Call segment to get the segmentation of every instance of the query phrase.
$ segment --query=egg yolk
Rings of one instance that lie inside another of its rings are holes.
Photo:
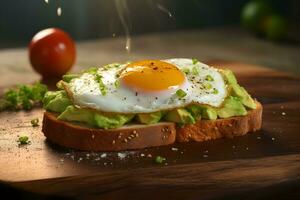
[[[120,76],[121,79],[127,86],[140,89],[144,91],[159,91],[168,89],[171,87],[175,87],[180,85],[184,83],[185,78],[184,74],[175,66],[169,63],[158,60],[142,60],[144,61],[139,61],[128,64],[122,72]]]

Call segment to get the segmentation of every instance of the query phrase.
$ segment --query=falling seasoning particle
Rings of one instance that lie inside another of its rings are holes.
[[[64,160],[63,157],[62,159],[61,157],[60,162],[62,162],[63,164]]]
[[[247,146],[246,148],[247,152],[249,149]]]
[[[282,112],[282,115],[285,116],[287,114],[284,112]]]
[[[234,145],[231,147],[234,149],[237,147]]]
[[[260,139],[262,138],[258,136],[257,139],[261,140]]]
[[[174,151],[178,151],[178,148],[172,147],[171,150]]]
[[[271,141],[275,141],[275,138],[274,137],[270,138],[273,140]]]
[[[126,155],[125,153],[118,153],[118,158],[123,159],[127,156]]]
[[[204,153],[203,157],[206,158],[209,156],[205,154]]]
[[[47,3],[48,5],[49,1],[50,0],[44,0],[46,4]]]
[[[106,152],[105,154],[104,152],[103,155],[102,153],[100,157],[102,158],[106,158],[107,156]]]
[[[60,16],[61,16],[62,12],[62,11],[61,7],[58,7],[57,10],[57,15]]]

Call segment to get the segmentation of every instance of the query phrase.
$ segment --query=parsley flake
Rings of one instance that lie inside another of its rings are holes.
[[[199,62],[196,58],[193,58],[192,61],[193,65],[194,65]]]
[[[33,127],[39,126],[39,119],[37,118],[33,119],[32,118],[31,123]]]
[[[190,69],[188,68],[183,68],[182,70],[185,74],[189,74],[190,73]]]
[[[118,78],[114,83],[115,87],[118,88],[120,87],[120,80]]]
[[[106,87],[102,80],[102,76],[98,74],[96,74],[95,79],[96,81],[99,85],[100,90],[102,95],[105,96],[107,93]]]
[[[192,68],[192,74],[195,75],[199,75],[199,68],[195,66]]]
[[[219,91],[215,88],[213,90],[213,94],[218,94]]]
[[[30,137],[23,135],[25,136],[19,136],[18,141],[20,145],[25,145],[30,143],[29,138]]]
[[[206,82],[207,83],[203,83],[204,88],[207,89],[212,89],[212,85],[211,84]]]
[[[180,89],[176,91],[176,95],[180,98],[182,98],[186,96],[188,94],[186,92],[181,89]]]
[[[207,75],[205,79],[207,81],[214,81],[213,77],[211,75]]]
[[[166,161],[166,158],[165,157],[157,156],[156,155],[155,162],[155,163],[160,164],[161,164]]]

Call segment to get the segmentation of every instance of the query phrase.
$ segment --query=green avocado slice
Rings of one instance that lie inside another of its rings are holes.
[[[225,99],[222,107],[218,109],[217,108],[217,113],[219,118],[227,118],[235,116],[243,116],[247,114],[247,111],[243,105],[240,98],[238,97],[237,97],[230,96]]]

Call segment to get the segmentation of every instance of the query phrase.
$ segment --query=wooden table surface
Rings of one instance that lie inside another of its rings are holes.
[[[241,84],[245,86],[252,95],[262,102],[264,107],[263,120],[263,127],[261,131],[241,137],[230,139],[220,139],[215,141],[200,143],[175,144],[171,146],[119,153],[111,153],[81,152],[56,146],[47,142],[41,132],[39,127],[34,128],[30,126],[30,120],[35,117],[42,118],[42,110],[38,109],[28,112],[0,112],[0,180],[5,181],[14,187],[38,194],[56,195],[60,196],[83,199],[98,199],[102,197],[108,199],[121,198],[142,199],[164,198],[183,199],[218,199],[239,197],[258,198],[277,198],[281,197],[298,198],[300,183],[300,81],[299,77],[260,66],[233,61],[224,61],[223,56],[231,60],[243,61],[246,57],[234,57],[238,54],[237,43],[231,50],[225,51],[227,47],[236,42],[229,38],[228,45],[220,46],[208,46],[208,42],[201,37],[202,32],[185,32],[158,35],[159,34],[133,38],[132,51],[125,54],[121,39],[112,40],[92,41],[78,44],[78,50],[79,58],[75,70],[96,64],[100,65],[111,62],[147,58],[186,57],[196,57],[206,59],[215,59],[209,64],[230,68],[236,73]],[[0,89],[19,83],[29,83],[39,79],[39,76],[32,72],[27,61],[26,53],[24,49],[0,51]],[[295,64],[300,60],[295,56],[300,47],[293,47],[295,51],[277,47],[278,56],[273,58],[274,62],[288,54]],[[18,135],[24,133],[28,134],[32,143],[24,147],[19,147],[16,141]],[[153,162],[153,157],[158,155],[167,157],[167,165],[158,165]],[[267,60],[272,58],[258,55],[252,61],[263,59]],[[247,47],[238,53],[247,55]],[[289,71],[297,71],[297,68],[289,67]],[[211,52],[224,52],[219,56]],[[210,40],[219,39],[215,34]],[[267,50],[259,50],[263,54],[267,54]],[[270,67],[277,68],[277,66],[270,63]],[[254,55],[259,53],[250,51]],[[279,61],[284,64],[285,60]]]

